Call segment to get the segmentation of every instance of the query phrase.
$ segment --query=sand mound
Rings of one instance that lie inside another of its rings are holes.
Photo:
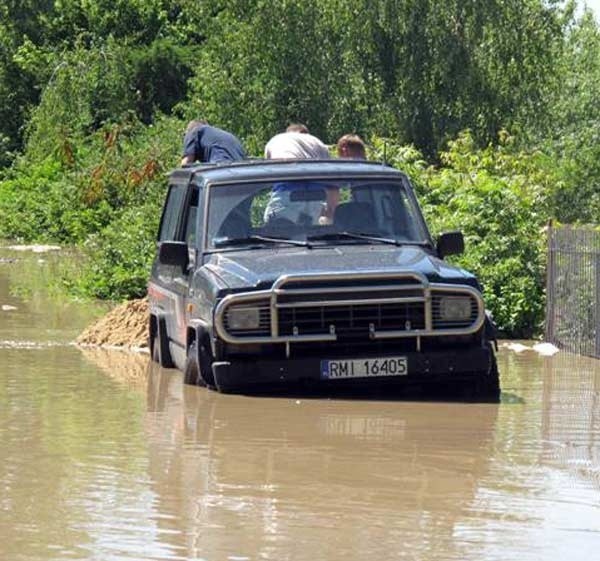
[[[126,302],[113,309],[105,316],[90,326],[75,340],[78,345],[86,345],[108,347],[117,347],[133,349],[148,349],[148,302],[146,298]]]

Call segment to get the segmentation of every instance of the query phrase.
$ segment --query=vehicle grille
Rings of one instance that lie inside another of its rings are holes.
[[[389,330],[412,330],[425,328],[425,315],[424,304],[420,302],[404,303],[398,302],[383,304],[352,304],[341,306],[290,307],[279,309],[278,325],[280,335],[303,335],[323,333],[327,333],[332,330],[339,336],[363,335],[368,336],[370,330],[384,331]]]

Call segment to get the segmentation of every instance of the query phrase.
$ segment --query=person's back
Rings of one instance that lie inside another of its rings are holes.
[[[299,181],[298,182],[282,183],[275,186],[273,190],[265,212],[265,220],[284,219],[296,223],[302,221],[310,223],[316,223],[323,212],[327,195],[326,190],[318,183]],[[301,130],[292,130],[288,127],[286,132],[278,134],[271,138],[265,147],[265,158],[270,159],[329,159],[329,152],[327,146],[318,138]],[[321,202],[317,196],[315,200],[293,201],[291,195],[292,191],[301,189],[323,193],[323,198]],[[304,131],[308,130],[305,126]]]
[[[229,132],[210,125],[202,121],[192,121],[188,125],[184,139],[183,146],[183,158],[181,164],[184,165],[198,161],[208,163],[215,163],[225,161],[233,161],[242,160],[246,158],[245,150],[238,138]]]
[[[285,132],[276,135],[269,140],[265,147],[265,158],[270,159],[329,159],[329,153],[326,145],[316,137],[308,133],[300,132]]]

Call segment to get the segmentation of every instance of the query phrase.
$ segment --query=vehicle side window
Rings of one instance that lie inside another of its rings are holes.
[[[181,185],[171,185],[168,193],[159,231],[159,241],[172,240],[176,240],[177,227],[181,206],[185,192],[185,186]]]
[[[199,191],[198,187],[194,186],[191,194],[185,226],[184,238],[189,247],[195,246],[197,239],[197,234],[199,230],[197,229],[199,197]]]

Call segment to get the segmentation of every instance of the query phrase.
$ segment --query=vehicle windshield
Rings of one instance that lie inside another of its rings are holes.
[[[305,179],[270,182],[214,185],[210,187],[206,244],[208,249],[264,245],[300,245],[386,243],[406,243],[429,244],[429,239],[416,205],[401,182],[381,180],[321,180]]]

